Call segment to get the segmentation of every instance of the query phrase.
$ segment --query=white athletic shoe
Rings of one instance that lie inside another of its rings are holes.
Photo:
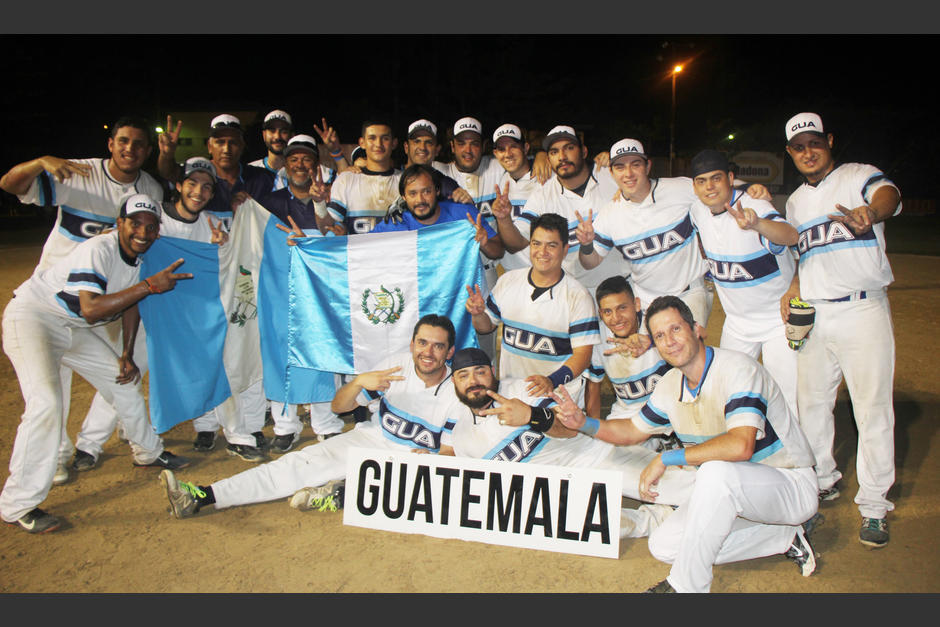
[[[56,474],[55,472],[53,479],[53,485],[62,485],[68,482],[70,477],[68,465],[63,463],[57,464]]]
[[[345,480],[333,480],[324,485],[316,487],[306,487],[299,490],[289,499],[290,507],[303,511],[309,511],[313,510],[334,512],[343,508],[343,504],[345,488]]]

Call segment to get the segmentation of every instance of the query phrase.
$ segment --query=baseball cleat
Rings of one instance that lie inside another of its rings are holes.
[[[649,588],[643,593],[675,593],[677,592],[666,579],[665,579],[660,582]]]
[[[831,501],[836,499],[841,495],[840,491],[835,484],[829,488],[822,490],[818,491],[818,497],[820,501]]]
[[[97,461],[96,457],[86,452],[79,449],[76,449],[73,460],[71,464],[71,470],[84,471],[92,469],[96,466]]]
[[[885,546],[889,540],[889,535],[886,518],[875,518],[863,517],[861,528],[859,534],[859,541],[864,545],[875,548],[880,548]]]
[[[198,509],[198,498],[206,497],[206,493],[192,483],[177,480],[172,470],[163,470],[159,475],[169,502],[171,514],[178,519],[190,517],[194,515]]]
[[[43,511],[39,508],[34,508],[17,520],[8,524],[13,525],[17,525],[29,533],[34,534],[44,533],[53,531],[59,528],[61,521],[56,517]]]
[[[266,459],[264,455],[260,449],[254,446],[237,444],[228,444],[226,451],[230,455],[239,457],[245,461],[252,462],[260,462]]]
[[[53,485],[62,485],[68,482],[70,477],[68,465],[63,463],[58,465],[52,481]]]
[[[276,435],[272,440],[270,446],[270,450],[275,453],[282,454],[291,450],[299,439],[299,434],[288,434],[284,435]]]
[[[297,491],[289,500],[290,507],[303,511],[329,511],[333,512],[343,508],[345,485],[345,480],[333,480],[324,485],[317,487],[307,487]]]
[[[256,447],[262,451],[266,449],[269,443],[266,437],[264,436],[262,431],[258,431],[251,434],[255,438],[256,442]]]
[[[134,462],[134,467],[157,467],[172,470],[178,470],[186,467],[191,463],[188,458],[177,456],[168,451],[164,450],[154,461],[145,464]]]
[[[215,446],[216,432],[212,431],[199,431],[193,443],[193,450],[200,452],[207,452],[213,450]]]
[[[805,525],[807,525],[814,519],[812,519],[798,528],[790,547],[784,555],[795,562],[799,568],[802,576],[807,577],[813,574],[816,568],[816,561],[814,551],[809,543],[805,529]],[[817,524],[813,522],[813,527]]]

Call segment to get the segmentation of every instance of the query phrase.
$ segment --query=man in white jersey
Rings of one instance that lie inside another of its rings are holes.
[[[556,178],[536,190],[529,196],[519,217],[513,220],[509,211],[509,199],[497,198],[497,229],[508,252],[518,252],[528,245],[533,221],[544,213],[557,213],[567,221],[570,233],[568,253],[563,266],[566,273],[592,291],[601,281],[609,276],[628,273],[628,264],[615,256],[590,271],[578,262],[580,246],[576,233],[581,216],[596,218],[600,207],[612,198],[617,190],[607,168],[599,166],[592,168],[587,161],[588,150],[571,126],[560,125],[553,128],[542,142]]]
[[[362,126],[362,133],[358,144],[366,153],[366,167],[357,172],[345,171],[338,175],[333,185],[328,209],[330,226],[334,223],[342,226],[346,234],[360,234],[370,232],[378,221],[386,217],[389,207],[398,199],[398,179],[401,172],[393,167],[392,154],[398,143],[389,124],[383,121],[365,121]]]
[[[889,542],[886,515],[895,505],[885,498],[895,479],[893,385],[895,357],[894,336],[886,288],[894,279],[885,251],[884,220],[901,212],[900,191],[880,170],[872,165],[854,163],[836,164],[832,154],[833,134],[824,134],[821,116],[807,112],[796,115],[786,123],[787,150],[805,182],[787,199],[786,217],[799,233],[799,268],[789,292],[780,301],[784,320],[789,316],[789,297],[800,296],[815,307],[815,324],[798,355],[798,400],[800,421],[813,447],[822,501],[839,497],[837,482],[841,477],[832,453],[835,436],[833,410],[840,381],[845,377],[859,434],[856,462],[859,487],[855,500],[862,516],[860,542],[875,549]]]
[[[674,295],[657,298],[647,309],[646,327],[661,355],[674,367],[659,382],[640,414],[632,419],[599,421],[586,417],[572,404],[564,404],[559,417],[565,425],[616,444],[637,444],[651,435],[675,433],[685,446],[656,455],[641,475],[639,489],[644,498],[654,497],[658,482],[669,466],[697,466],[691,497],[649,535],[649,549],[656,559],[673,564],[668,577],[647,592],[709,592],[713,565],[784,553],[796,561],[804,577],[813,574],[816,559],[804,528],[817,524],[817,486],[810,446],[774,380],[760,364],[744,354],[706,346],[702,338],[705,330],[695,322],[688,306]]]
[[[698,199],[691,207],[692,222],[698,232],[714,284],[725,314],[719,347],[741,351],[756,359],[761,356],[762,362],[780,387],[791,410],[797,415],[797,353],[789,347],[784,324],[778,315],[780,299],[789,288],[795,269],[795,261],[788,247],[797,244],[798,233],[775,209],[770,202],[753,198],[747,192],[733,188],[735,178],[724,153],[709,149],[699,152],[691,161],[694,191]]]
[[[504,170],[497,183],[496,196],[491,206],[494,218],[516,220],[521,214],[524,206],[530,196],[544,184],[536,177],[529,159],[530,145],[525,141],[522,129],[514,124],[508,123],[502,125],[495,130],[493,136],[493,156]],[[530,266],[527,247],[514,253],[506,253],[500,261],[505,271]]]
[[[140,117],[124,116],[112,125],[108,145],[109,157],[72,160],[44,156],[15,166],[0,179],[0,188],[19,197],[21,202],[56,208],[56,222],[44,245],[36,271],[46,270],[69,254],[80,243],[114,225],[123,200],[133,193],[143,193],[159,201],[163,199],[163,188],[153,177],[141,169],[151,152],[153,143],[149,123]],[[113,425],[116,415],[113,409],[96,393],[82,427],[82,433],[94,433],[98,425]],[[59,485],[69,480],[69,460],[75,448],[64,430],[54,484]],[[72,468],[86,470],[94,467],[96,458],[101,451],[79,437],[79,448],[91,449],[93,456],[72,460]],[[95,332],[111,342],[116,350],[120,349],[120,324],[94,326]],[[70,398],[71,370],[62,368],[63,410],[66,417],[62,424],[66,427]],[[138,333],[136,353],[144,375],[147,368],[145,335]]]
[[[618,274],[601,282],[595,293],[599,318],[603,323],[600,327],[601,343],[594,346],[591,363],[584,375],[586,380],[585,411],[588,416],[600,417],[601,407],[601,386],[605,374],[610,381],[616,397],[607,419],[631,418],[637,414],[648,399],[656,384],[671,368],[650,343],[647,336],[638,334],[642,317],[640,300],[636,298],[627,280]],[[643,444],[654,450],[676,446],[675,440],[656,435]]]
[[[337,392],[331,405],[336,413],[345,413],[357,406],[368,406],[373,410],[371,419],[338,436],[284,455],[276,460],[206,486],[200,486],[177,480],[172,471],[160,474],[174,517],[181,518],[192,516],[203,506],[214,504],[216,509],[279,499],[293,495],[290,506],[300,509],[310,509],[312,501],[322,501],[328,495],[341,502],[341,481],[346,473],[346,453],[352,447],[383,448],[399,451],[418,450],[438,453],[442,448],[442,436],[454,426],[447,423],[444,411],[454,399],[453,386],[447,380],[451,372],[446,363],[454,354],[455,331],[450,319],[430,313],[420,319],[415,327],[409,351],[390,356],[379,370],[359,374]],[[321,486],[318,492],[303,489],[308,486]]]
[[[579,263],[586,269],[598,268],[614,247],[618,250],[612,255],[624,263],[624,274],[629,275],[636,295],[646,305],[659,295],[677,295],[687,303],[701,324],[706,324],[711,308],[711,294],[705,289],[704,278],[706,267],[699,250],[689,211],[696,199],[690,180],[684,177],[649,179],[651,164],[642,144],[634,139],[622,139],[611,146],[609,162],[611,175],[620,193],[610,195],[592,214],[579,213],[576,234],[579,244]]]
[[[590,363],[593,345],[599,342],[598,323],[592,298],[586,289],[562,269],[568,250],[568,224],[563,217],[550,213],[539,216],[533,223],[529,248],[532,267],[505,272],[485,300],[479,286],[466,286],[469,294],[466,306],[478,335],[492,333],[502,321],[502,332],[499,371],[500,378],[523,378],[529,385],[527,392],[533,396],[546,396],[558,385],[566,385],[579,403],[583,402],[583,388],[581,375]]]
[[[488,356],[481,349],[467,348],[457,352],[452,360],[454,389],[458,400],[448,412],[454,424],[452,442],[455,455],[501,461],[605,469],[621,472],[623,476],[623,496],[640,500],[638,489],[640,473],[655,456],[654,452],[638,446],[620,447],[588,437],[564,426],[556,417],[556,404],[550,397],[533,397],[527,394],[525,381],[518,379],[497,380]],[[660,493],[656,500],[657,505],[623,510],[621,517],[621,537],[644,537],[674,509],[669,505],[677,505],[688,498],[694,479],[694,473],[681,468],[672,468],[662,480]]]
[[[134,454],[134,465],[181,469],[189,461],[164,450],[163,443],[150,424],[140,384],[140,372],[134,361],[134,342],[140,318],[136,303],[148,295],[172,289],[177,281],[193,275],[173,272],[183,263],[182,258],[153,276],[140,280],[138,256],[146,252],[159,233],[159,204],[148,196],[136,193],[121,205],[115,231],[88,239],[51,267],[37,272],[16,290],[3,315],[3,347],[17,374],[26,405],[13,447],[9,476],[0,495],[0,514],[5,522],[16,524],[32,534],[55,530],[61,521],[38,508],[52,485],[63,430],[62,391],[59,369],[64,363],[92,384],[122,417]],[[89,328],[121,318],[122,344],[120,352]]]

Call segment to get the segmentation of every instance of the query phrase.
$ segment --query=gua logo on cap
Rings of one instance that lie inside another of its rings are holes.
[[[126,217],[138,213],[149,213],[155,216],[159,219],[160,215],[159,205],[149,196],[145,194],[136,194],[129,197],[123,204],[121,210],[121,217]]]
[[[475,132],[482,135],[482,125],[478,120],[472,117],[465,117],[460,119],[455,123],[453,131],[455,136],[462,132],[469,131]]]
[[[522,141],[522,133],[520,128],[513,124],[503,124],[494,132],[493,139],[494,142],[503,137],[510,137],[519,141]]]
[[[824,133],[821,117],[817,114],[810,112],[803,112],[794,116],[787,122],[786,129],[786,137],[788,142],[795,136],[804,132],[812,132],[821,135]]]
[[[617,159],[622,157],[637,156],[647,159],[644,147],[641,142],[633,139],[622,139],[614,144],[611,148],[609,156],[611,164]]]

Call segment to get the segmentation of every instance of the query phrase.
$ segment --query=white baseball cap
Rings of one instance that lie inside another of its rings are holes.
[[[580,145],[580,140],[575,131],[571,126],[563,125],[558,125],[551,129],[543,141],[543,149],[548,150],[553,143],[563,138],[568,138],[572,139]]]
[[[139,213],[149,213],[155,216],[159,222],[161,214],[160,205],[147,194],[135,194],[130,196],[122,203],[120,211],[120,217],[123,218]]]
[[[437,128],[434,123],[426,119],[420,119],[413,122],[409,125],[407,135],[408,139],[412,139],[420,134],[428,134],[435,138],[437,137]]]
[[[787,142],[797,135],[804,132],[811,132],[821,136],[825,136],[821,118],[818,114],[810,112],[803,112],[792,117],[786,124],[785,130]]]
[[[609,164],[612,165],[619,159],[631,156],[639,156],[648,162],[649,158],[641,142],[634,139],[626,138],[620,140],[612,145],[609,154]]]
[[[463,117],[456,122],[453,129],[453,136],[456,138],[460,133],[469,131],[477,133],[482,137],[482,124],[476,118],[470,117]]]
[[[228,114],[222,114],[213,118],[210,124],[210,137],[215,137],[220,133],[227,130],[236,130],[242,133],[242,127],[240,121],[236,116]]]
[[[281,121],[286,123],[288,127],[292,127],[292,118],[288,113],[282,110],[273,110],[266,115],[263,122],[263,129],[270,129],[274,122]]]
[[[209,160],[204,157],[196,156],[188,159],[184,164],[184,180],[190,177],[194,172],[201,171],[206,172],[212,179],[214,184],[217,180],[217,174],[215,166]]]
[[[520,142],[524,142],[522,131],[518,126],[510,123],[506,123],[497,128],[493,135],[493,140],[494,144],[502,137],[510,137]]]
[[[294,152],[301,151],[308,151],[314,154],[319,155],[315,138],[309,135],[304,134],[300,134],[290,138],[284,151],[285,158]]]

